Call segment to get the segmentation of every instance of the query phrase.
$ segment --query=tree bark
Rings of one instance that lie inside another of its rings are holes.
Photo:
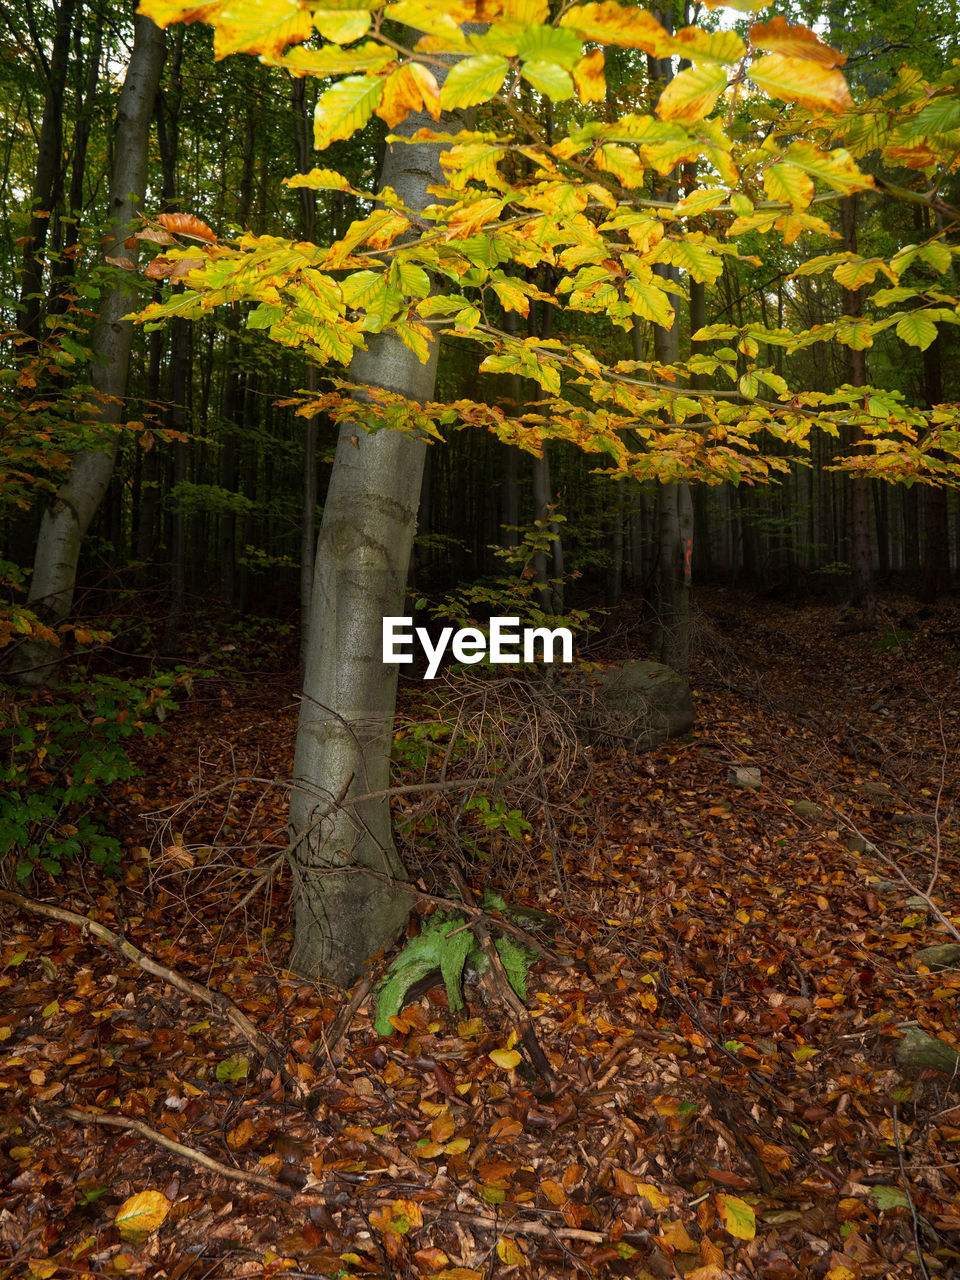
[[[301,663],[305,668],[309,637],[316,532],[318,419],[314,416],[306,420],[304,432],[303,473],[300,558],[301,562],[300,587],[301,609]],[[293,81],[292,102],[294,134],[298,168],[302,173],[309,170],[309,125],[306,112],[306,78],[300,78]],[[306,242],[313,243],[316,235],[316,194],[311,188],[304,187],[299,189],[301,211],[300,224],[301,237]],[[311,395],[317,392],[319,385],[318,368],[311,359],[306,368],[306,391]]]
[[[870,481],[864,477],[853,477],[849,481],[848,534],[852,580],[851,603],[872,609],[874,600],[873,591],[873,559],[871,537],[871,518]],[[856,195],[849,195],[840,199],[840,220],[844,249],[852,253],[857,253],[856,214]],[[866,358],[863,351],[848,347],[848,361],[851,385],[862,386],[867,382]],[[862,317],[863,303],[861,290],[842,289],[842,308],[845,315],[855,318]]]
[[[102,429],[100,447],[79,452],[73,459],[69,476],[42,516],[28,603],[49,626],[64,621],[72,606],[81,542],[110,482],[116,454],[116,429],[121,420],[133,330],[132,322],[124,318],[136,305],[121,276],[105,296],[93,333],[92,348],[101,358],[91,366],[90,377],[98,403],[97,417]],[[127,256],[136,262],[137,249],[124,250],[123,242],[136,218],[146,187],[149,131],[164,55],[164,36],[150,19],[136,15],[134,44],[118,105],[105,256]],[[31,643],[23,648],[15,661],[22,681],[41,685],[54,675],[60,650],[48,643]]]
[[[660,660],[685,675],[689,673],[691,646],[690,617],[690,570],[692,554],[693,514],[689,483],[682,481],[660,486],[659,550],[658,556],[657,648]],[[679,317],[675,316],[672,328],[653,325],[654,357],[659,364],[672,365],[679,361]],[[648,58],[648,71],[652,88],[659,94],[671,81],[673,74],[671,59]],[[675,170],[655,191],[657,198],[675,201],[678,193]],[[675,267],[657,263],[652,270],[665,279],[679,282],[679,272]],[[674,15],[663,6],[653,11],[670,32],[674,26]]]
[[[322,976],[349,985],[370,956],[391,942],[409,915],[412,899],[403,882],[407,877],[392,838],[387,795],[353,803],[353,797],[383,792],[388,788],[398,667],[382,663],[382,618],[402,614],[417,515],[426,444],[387,428],[367,435],[363,421],[375,421],[377,408],[358,398],[356,420],[341,427],[317,545],[302,703],[297,737],[290,816],[296,889],[295,936],[291,967],[303,976]],[[426,364],[388,332],[370,337],[367,350],[354,355],[348,376],[353,383],[387,389],[421,403],[433,397],[439,342],[432,343]],[[431,198],[428,187],[442,181],[437,145],[396,143],[387,148],[380,185],[392,187],[411,211],[423,208]],[[408,137],[421,128],[455,131],[463,127],[462,116],[443,115],[439,124],[417,113],[394,131]],[[392,884],[364,872],[364,867],[393,878]]]
[[[42,306],[44,254],[51,218],[62,193],[63,175],[62,156],[64,100],[75,0],[61,0],[55,8],[54,33],[49,63],[43,58],[42,49],[37,51],[47,70],[47,85],[38,144],[37,163],[31,195],[31,218],[24,247],[20,300],[22,313],[21,324],[23,332],[38,340]]]

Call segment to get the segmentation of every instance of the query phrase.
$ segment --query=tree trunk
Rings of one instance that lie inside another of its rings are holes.
[[[870,481],[863,476],[849,479],[848,536],[852,577],[852,604],[866,606],[870,612],[873,607],[873,569],[872,565]],[[856,195],[849,195],[840,199],[840,219],[844,250],[857,253],[856,216]],[[850,347],[848,353],[850,379],[852,386],[864,386],[867,381],[866,362],[864,352]],[[843,314],[855,318],[862,317],[863,304],[861,291],[843,288]]]
[[[690,625],[690,594],[693,527],[692,502],[688,482],[661,485],[658,565],[657,644],[660,660],[685,675],[689,672],[691,644]],[[654,357],[659,364],[674,365],[679,361],[679,316],[675,316],[672,328],[653,325]],[[671,81],[673,74],[671,59],[657,59],[650,56],[648,60],[648,72],[653,90],[659,94]],[[654,193],[657,198],[675,201],[678,194],[675,171],[658,185]],[[675,267],[657,263],[652,270],[663,278],[679,284],[679,272]],[[669,31],[673,31],[674,15],[663,7],[653,12]]]
[[[62,155],[64,100],[75,0],[61,0],[55,9],[54,37],[48,64],[40,47],[36,53],[46,66],[46,93],[38,143],[37,163],[31,195],[31,218],[24,247],[20,300],[22,309],[21,328],[33,338],[38,340],[43,289],[44,253],[51,218],[61,195],[63,176]]]
[[[950,587],[949,525],[946,486],[932,485],[923,488],[924,533],[923,568],[920,596],[926,603],[933,603]],[[943,386],[941,360],[941,337],[938,333],[937,339],[923,351],[924,392],[927,407],[932,408],[943,401]],[[936,456],[945,457],[937,450]]]
[[[309,639],[316,531],[318,419],[314,416],[305,421],[304,440],[300,560],[301,640],[301,665],[305,666]],[[300,78],[293,81],[292,102],[294,133],[298,167],[301,173],[309,170],[309,125],[306,112],[306,78]],[[305,242],[313,243],[316,235],[316,192],[304,186],[299,189],[301,211],[300,224],[301,237]],[[318,368],[311,359],[306,369],[306,391],[312,395],[317,392],[319,385]]]
[[[367,414],[375,422],[377,410],[358,399],[356,420],[341,427],[317,545],[303,694],[296,747],[290,821],[295,848],[291,859],[296,883],[295,938],[290,967],[306,977],[324,976],[344,986],[354,979],[366,959],[392,941],[410,913],[411,895],[403,886],[406,875],[392,838],[388,795],[352,803],[354,798],[388,789],[398,667],[382,663],[382,618],[402,614],[421,486],[426,443],[387,428],[368,435],[362,425]],[[422,404],[433,397],[439,342],[433,342],[425,365],[392,334],[371,335],[366,351],[355,354],[348,374],[353,383],[392,390]],[[430,202],[429,187],[442,181],[436,145],[394,143],[387,150],[380,184],[392,187],[411,211]],[[408,137],[421,128],[456,131],[463,127],[463,116],[444,114],[439,124],[419,114],[410,116],[395,132]],[[363,872],[365,867],[393,878],[390,884]]]
[[[121,420],[133,330],[132,322],[124,319],[137,303],[121,277],[106,294],[93,332],[92,347],[101,358],[91,366],[90,379],[99,402],[98,419],[103,428],[101,447],[78,453],[72,461],[70,474],[44,513],[38,539],[28,603],[49,626],[62,622],[71,610],[81,543],[109,483],[116,455],[116,428]],[[137,14],[134,21],[134,44],[119,100],[105,253],[108,258],[123,254],[136,261],[137,249],[124,249],[123,242],[134,222],[146,188],[149,129],[164,56],[164,36],[151,20]],[[39,685],[54,676],[59,650],[44,642],[26,645],[16,661],[23,681]]]

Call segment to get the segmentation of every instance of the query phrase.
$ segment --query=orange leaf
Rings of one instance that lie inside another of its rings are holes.
[[[519,1136],[523,1130],[521,1123],[513,1117],[501,1117],[491,1124],[488,1134],[489,1139],[514,1137]]]
[[[664,1223],[659,1238],[660,1243],[667,1245],[671,1248],[680,1252],[687,1252],[696,1253],[697,1245],[692,1239],[681,1221],[677,1221]]]
[[[394,128],[412,112],[419,111],[423,108],[423,93],[411,64],[405,64],[384,79],[382,96],[374,112],[383,119],[390,128]]]
[[[554,1206],[559,1207],[565,1203],[567,1196],[564,1188],[554,1181],[550,1179],[546,1179],[539,1184],[541,1190],[545,1196]]]
[[[192,214],[180,213],[166,213],[158,215],[157,222],[169,233],[185,235],[209,242],[215,242],[217,238],[214,232],[203,222]]]
[[[790,26],[784,17],[778,15],[770,23],[754,25],[750,31],[750,39],[754,46],[771,52],[814,61],[828,67],[845,65],[846,56],[822,42],[815,32],[802,25]]]
[[[605,59],[603,49],[598,49],[587,54],[574,65],[572,72],[578,97],[581,103],[601,102],[606,100],[606,82],[604,72]]]

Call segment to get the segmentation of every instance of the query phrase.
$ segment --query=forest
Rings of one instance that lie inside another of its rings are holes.
[[[816,0],[342,0],[0,0],[0,1280],[269,1278],[835,1280],[960,1278],[960,769],[960,19],[953,4]]]

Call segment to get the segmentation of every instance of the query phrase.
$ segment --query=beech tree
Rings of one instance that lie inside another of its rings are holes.
[[[121,420],[133,331],[129,313],[133,300],[127,281],[120,273],[115,285],[104,293],[91,344],[96,358],[89,376],[97,399],[92,421],[101,428],[99,445],[74,455],[68,477],[44,512],[38,540],[28,602],[48,628],[62,622],[70,613],[82,540],[106,490],[113,469],[117,445],[116,426]],[[137,217],[146,189],[149,129],[164,58],[164,34],[148,17],[140,15],[136,18],[134,43],[117,108],[117,122],[104,253],[107,260],[135,266],[136,248],[125,248],[125,240],[139,223]],[[60,652],[50,640],[37,640],[24,644],[16,658],[25,683],[42,683],[54,672]]]
[[[226,242],[191,218],[147,227],[142,236],[165,245],[147,273],[185,287],[142,312],[141,321],[203,316],[213,307],[248,304],[246,324],[328,366],[332,390],[299,398],[305,419],[323,410],[341,426],[336,464],[319,540],[291,819],[298,900],[294,966],[347,983],[366,957],[393,937],[410,904],[390,836],[386,784],[396,673],[380,662],[379,618],[402,601],[425,447],[449,424],[483,428],[537,456],[548,439],[570,440],[618,476],[666,482],[762,484],[789,470],[788,450],[803,459],[817,430],[858,444],[834,463],[854,475],[941,482],[956,479],[960,436],[955,406],[912,409],[897,394],[852,381],[831,394],[799,385],[760,356],[836,343],[860,352],[887,328],[922,351],[958,316],[947,227],[960,215],[941,194],[960,142],[953,81],[906,72],[881,99],[854,104],[842,71],[844,57],[808,28],[776,17],[739,33],[691,25],[673,33],[649,12],[609,0],[564,5],[552,15],[548,0],[349,0],[335,9],[293,0],[144,0],[142,9],[160,25],[201,20],[214,25],[217,56],[248,52],[293,74],[331,81],[317,99],[313,142],[322,151],[380,116],[394,137],[379,192],[361,191],[335,169],[318,167],[287,181],[320,192],[349,192],[370,210],[329,246],[247,234]],[[726,262],[760,263],[740,246],[745,235],[789,246],[802,234],[834,235],[820,208],[859,194],[914,202],[941,217],[933,235],[888,257],[862,258],[852,244],[802,262],[798,274],[829,273],[847,291],[886,277],[865,308],[803,331],[759,322],[702,324],[685,359],[675,338],[660,342],[651,360],[625,353],[638,319],[664,335],[678,334],[676,299],[719,278]],[[540,388],[541,399],[514,417],[479,396],[444,405],[431,401],[438,330],[476,342],[480,372],[512,375]],[[680,69],[662,84],[653,110],[610,111],[604,74],[604,48],[635,50]],[[577,314],[595,315],[625,332],[624,357],[606,359],[575,336]],[[552,333],[523,337],[508,315],[527,316],[533,302],[554,309]],[[870,173],[866,160],[900,164],[924,182],[895,187]],[[552,128],[544,131],[523,107],[520,90],[552,103]],[[907,271],[918,261],[940,282],[918,287]],[[477,107],[477,126],[466,128],[448,113]],[[666,534],[676,543],[680,510]]]

